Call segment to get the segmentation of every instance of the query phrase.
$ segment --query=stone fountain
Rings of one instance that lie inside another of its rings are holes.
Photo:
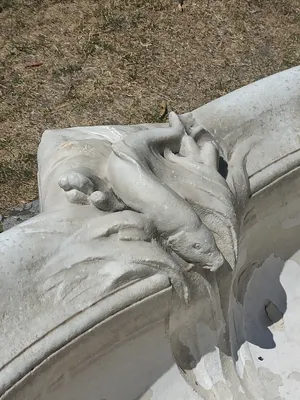
[[[71,128],[44,132],[38,153],[40,214],[0,234],[0,288],[1,292],[0,367],[0,400],[213,400],[298,400],[300,396],[300,284],[300,201],[300,66],[256,82],[183,115],[169,113],[169,124],[144,124],[132,126],[106,126]]]

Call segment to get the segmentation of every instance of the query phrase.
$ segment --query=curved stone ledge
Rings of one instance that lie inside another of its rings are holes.
[[[79,391],[83,392],[90,387],[81,388],[85,381],[78,382],[78,377],[89,364],[97,364],[97,360],[115,351],[120,347],[126,347],[126,343],[131,341],[147,332],[152,336],[147,340],[162,340],[155,335],[157,325],[162,324],[163,331],[170,307],[171,295],[171,288],[164,288],[167,284],[160,276],[156,276],[146,282],[140,282],[133,287],[130,300],[125,290],[122,300],[119,295],[104,300],[67,321],[64,325],[59,326],[33,345],[20,355],[0,372],[2,388],[8,388],[15,380],[20,379],[17,383],[5,392],[1,398],[6,399],[43,398],[51,395],[55,397],[55,390],[65,387],[64,392]],[[124,382],[114,382],[115,378],[111,376],[110,381],[93,382],[98,386],[97,390],[103,389],[102,397],[113,396],[113,392],[118,386],[119,396],[121,396]],[[160,360],[154,358],[161,356],[154,347],[145,356],[145,368],[150,374],[153,367],[153,362],[157,363],[155,367],[160,370]],[[135,374],[140,374],[140,379],[144,379],[144,383],[131,388],[131,397],[124,398],[134,398],[147,389],[148,379],[145,383],[145,370],[139,371],[142,366],[137,364]],[[168,368],[172,364],[171,357],[164,362]],[[126,359],[119,361],[126,370]],[[154,371],[153,382],[159,377]],[[147,366],[147,360],[150,356],[152,362]],[[133,351],[136,358],[142,355]],[[68,394],[58,393],[63,398]],[[28,384],[28,380],[35,383],[34,385]],[[97,392],[91,395],[99,396]],[[112,368],[118,368],[114,364]],[[126,302],[122,301],[125,296]]]
[[[122,294],[117,293],[104,299],[97,303],[92,305],[78,313],[73,315],[58,325],[53,324],[53,328],[48,331],[41,331],[39,338],[25,346],[26,336],[21,343],[24,347],[19,347],[19,351],[9,362],[2,364],[5,360],[1,358],[0,381],[1,392],[4,393],[15,382],[42,362],[50,355],[63,347],[64,345],[102,321],[108,320],[113,317],[118,324],[118,313],[123,311],[129,316],[132,308],[137,307],[140,313],[145,307],[144,303],[150,302],[152,306],[155,310],[159,302],[159,312],[145,314],[143,321],[144,325],[150,324],[153,318],[159,321],[163,315],[166,319],[167,313],[168,296],[170,299],[170,292],[168,295],[169,280],[164,276],[160,275],[156,275],[147,279],[134,284],[127,288],[122,290]],[[47,315],[43,316],[47,321]]]

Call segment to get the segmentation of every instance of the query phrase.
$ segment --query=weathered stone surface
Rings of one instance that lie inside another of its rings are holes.
[[[91,400],[177,400],[213,399],[232,400],[298,400],[300,390],[298,358],[294,355],[300,353],[299,330],[299,306],[300,168],[300,68],[295,68],[250,85],[184,115],[170,114],[170,125],[108,126],[75,128],[44,132],[39,151],[39,182],[41,213],[0,234],[0,291],[1,295],[0,366],[0,400],[36,399],[80,400],[86,396]],[[220,174],[220,156],[223,160]]]

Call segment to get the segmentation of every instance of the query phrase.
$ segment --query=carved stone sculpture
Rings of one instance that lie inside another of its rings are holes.
[[[38,152],[40,214],[0,234],[1,305],[0,356],[0,399],[144,400],[149,399],[296,400],[300,391],[300,364],[291,358],[300,348],[297,312],[299,262],[298,237],[300,230],[298,198],[300,107],[300,68],[294,68],[248,86],[184,115],[169,114],[169,124],[148,124],[133,126],[109,126],[73,128],[45,132]]]

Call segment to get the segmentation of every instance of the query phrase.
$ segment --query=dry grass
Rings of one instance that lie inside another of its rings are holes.
[[[298,0],[186,0],[184,13],[179,13],[175,0],[30,0],[0,0],[0,46],[1,50],[0,77],[0,211],[24,201],[28,201],[37,196],[36,175],[36,151],[42,133],[45,129],[78,125],[148,122],[157,120],[160,101],[165,98],[171,107],[179,112],[187,111],[250,82],[300,63],[300,6]],[[34,63],[43,63],[34,67]]]

